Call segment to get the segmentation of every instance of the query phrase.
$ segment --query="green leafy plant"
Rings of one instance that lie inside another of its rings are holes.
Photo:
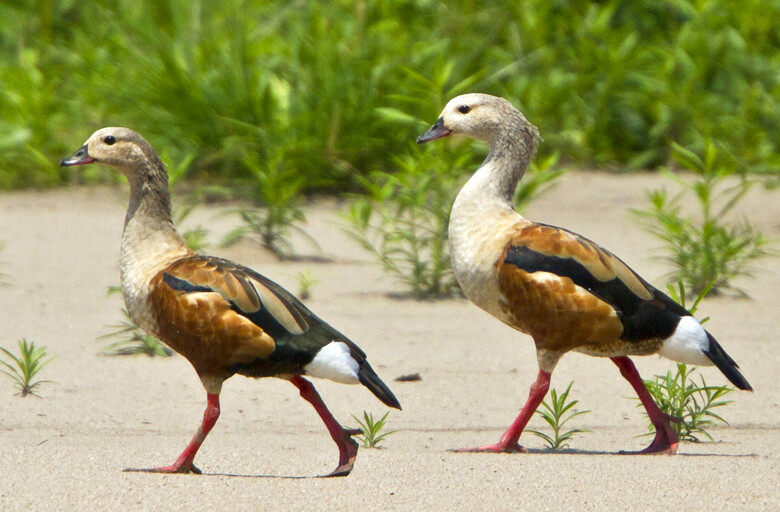
[[[408,288],[414,298],[421,299],[448,297],[460,290],[450,266],[447,243],[449,214],[460,182],[460,166],[469,155],[462,151],[454,158],[442,158],[434,152],[417,152],[393,159],[398,169],[397,173],[376,172],[364,184],[368,192],[368,197],[358,199],[351,205],[346,217],[351,227],[346,230],[349,235],[379,260],[386,272],[392,274]]]
[[[0,349],[11,361],[10,363],[6,361],[0,360],[0,361],[7,369],[0,369],[0,371],[12,379],[20,391],[21,396],[26,396],[30,394],[38,396],[34,391],[43,383],[52,381],[46,380],[34,380],[41,370],[51,362],[52,358],[46,359],[47,351],[45,346],[35,348],[35,343],[23,339],[18,341],[19,352],[19,356],[14,355],[13,353],[4,347],[0,347]]]
[[[651,205],[650,209],[635,211],[646,230],[662,240],[669,255],[665,258],[676,267],[670,276],[675,280],[680,280],[696,294],[709,286],[712,293],[717,294],[728,288],[734,288],[733,281],[737,276],[751,276],[751,264],[758,259],[775,254],[770,248],[770,242],[763,234],[746,220],[739,222],[728,222],[727,216],[743,198],[755,182],[737,174],[736,169],[721,159],[716,146],[707,142],[703,158],[678,145],[673,144],[675,160],[683,167],[694,172],[697,177],[691,184],[665,170],[665,175],[682,186],[684,190],[671,199],[665,189],[652,191],[649,195]],[[693,199],[699,205],[700,221],[684,216],[681,210],[683,204]],[[729,185],[726,181],[733,181],[737,183]]]
[[[364,448],[377,448],[379,444],[388,436],[398,431],[395,430],[382,432],[385,426],[389,411],[378,420],[374,419],[373,414],[363,410],[363,421],[353,415],[352,417],[358,422],[358,429],[362,432],[357,436]]]
[[[774,21],[780,13],[777,3],[761,0],[658,3],[654,0],[582,2],[457,2],[331,2],[226,0],[222,2],[127,0],[83,2],[0,2],[0,77],[0,150],[0,187],[49,186],[79,180],[96,181],[108,174],[51,165],[73,148],[74,133],[81,139],[117,116],[161,147],[196,156],[188,166],[188,178],[209,178],[240,190],[250,189],[255,178],[240,156],[248,150],[267,160],[285,143],[285,161],[292,174],[306,178],[307,189],[356,191],[358,176],[386,167],[392,156],[402,154],[413,134],[388,124],[381,113],[402,112],[431,121],[448,99],[459,92],[484,91],[513,99],[545,135],[544,153],[558,151],[579,167],[657,168],[669,160],[673,140],[700,151],[707,135],[722,140],[726,151],[753,170],[775,174],[779,161],[776,77],[778,46]]]
[[[247,155],[243,160],[252,170],[256,183],[256,197],[260,198],[263,208],[244,208],[236,211],[244,223],[230,232],[223,238],[223,245],[230,245],[245,237],[252,237],[282,260],[291,257],[293,252],[290,237],[293,231],[303,235],[313,246],[318,247],[317,242],[299,226],[306,221],[303,211],[299,208],[300,194],[305,182],[303,176],[292,174],[284,161],[282,153],[277,153],[278,160],[261,162],[256,155]]]
[[[314,277],[311,269],[306,269],[296,274],[298,283],[298,295],[303,300],[310,298],[312,288],[321,281]]]
[[[573,380],[569,384],[564,392],[558,394],[556,390],[552,389],[550,393],[551,399],[550,405],[546,401],[542,401],[540,409],[537,409],[536,414],[540,415],[548,424],[552,429],[552,436],[536,430],[528,430],[526,431],[540,437],[547,443],[549,449],[554,450],[558,450],[567,447],[569,442],[576,434],[589,432],[589,430],[577,428],[563,431],[564,425],[574,418],[589,412],[588,410],[581,411],[572,409],[578,404],[578,400],[567,401],[569,393],[573,384]]]
[[[704,377],[700,375],[700,383],[696,382],[692,376],[696,368],[689,368],[683,363],[677,363],[677,370],[674,374],[669,370],[666,375],[656,375],[654,379],[644,380],[645,385],[659,407],[663,412],[679,420],[671,423],[681,441],[701,442],[703,438],[711,442],[715,441],[708,429],[720,423],[729,424],[726,420],[712,410],[730,404],[731,400],[723,400],[724,396],[734,390],[728,386],[711,386],[706,384]],[[646,435],[655,435],[655,427],[649,422],[649,431]]]

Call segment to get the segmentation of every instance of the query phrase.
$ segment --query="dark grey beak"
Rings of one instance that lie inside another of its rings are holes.
[[[416,143],[420,144],[448,136],[453,132],[444,126],[443,118],[439,118],[434,125],[430,128],[422,135],[417,138]]]
[[[88,148],[87,144],[86,144],[70,157],[62,160],[61,159],[60,166],[71,166],[89,164],[95,162],[95,159],[90,156],[88,152]]]

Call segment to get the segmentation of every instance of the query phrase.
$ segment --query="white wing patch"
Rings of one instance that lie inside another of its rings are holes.
[[[677,327],[672,335],[663,341],[659,354],[667,358],[684,363],[711,366],[713,362],[702,352],[709,349],[709,340],[705,331],[699,322],[691,316],[685,316],[680,319]]]
[[[358,373],[359,369],[358,363],[351,355],[349,348],[345,343],[338,341],[332,341],[320,350],[312,361],[304,367],[306,375],[315,377],[328,379],[337,382],[347,384],[355,384],[359,383]]]

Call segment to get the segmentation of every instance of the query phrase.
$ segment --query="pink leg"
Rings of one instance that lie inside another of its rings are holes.
[[[678,446],[678,437],[671,424],[672,417],[662,412],[652,398],[632,361],[627,356],[610,358],[618,366],[623,376],[633,387],[645,408],[652,423],[655,427],[656,435],[652,443],[642,451],[635,453],[648,454],[676,454]],[[620,452],[624,454],[633,452]]]
[[[497,444],[465,449],[455,450],[459,452],[477,452],[506,453],[527,452],[526,449],[518,444],[519,438],[528,422],[546,395],[550,384],[551,374],[540,369],[537,378],[530,388],[529,397],[526,403],[518,416],[502,436]]]
[[[320,396],[312,384],[307,380],[300,376],[294,376],[290,381],[299,389],[301,397],[311,403],[325,424],[332,438],[339,448],[339,466],[327,476],[347,476],[352,470],[358,450],[358,444],[350,437],[361,432],[358,430],[348,430],[343,428],[335,419],[325,405]]]
[[[194,458],[198,450],[208,434],[215,424],[220,414],[219,394],[215,394],[207,393],[207,406],[205,410],[203,420],[201,425],[191,441],[181,454],[173,465],[148,469],[128,469],[124,471],[133,471],[159,473],[193,473],[200,474],[201,472],[193,463]]]

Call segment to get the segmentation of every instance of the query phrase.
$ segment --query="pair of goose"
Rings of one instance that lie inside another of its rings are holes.
[[[655,404],[628,355],[660,354],[674,360],[700,365],[715,365],[738,389],[753,390],[733,360],[691,314],[644,280],[614,255],[589,240],[567,230],[527,220],[513,210],[512,196],[538,146],[539,131],[507,101],[490,95],[473,93],[456,97],[447,104],[437,122],[417,140],[418,144],[457,134],[484,141],[491,147],[487,158],[458,194],[453,206],[448,232],[453,269],[466,296],[481,308],[512,327],[533,337],[540,369],[525,406],[497,443],[461,451],[494,452],[524,452],[517,439],[547,392],[552,371],[562,355],[570,351],[610,358],[636,391],[656,429],[655,439],[642,453],[676,453],[678,440],[668,417]],[[252,377],[277,377],[289,380],[320,415],[339,450],[339,464],[329,476],[346,476],[352,469],[359,447],[351,437],[358,432],[346,429],[333,417],[306,375],[348,384],[362,384],[387,406],[400,409],[399,401],[370,366],[362,349],[313,313],[285,289],[251,269],[224,259],[194,254],[172,224],[167,172],[154,149],[143,137],[128,128],[103,128],[94,133],[74,155],[61,161],[63,166],[99,163],[113,167],[127,177],[131,190],[122,239],[120,262],[122,291],[127,308],[138,325],[187,358],[199,375],[208,397],[203,421],[189,444],[172,465],[139,471],[201,473],[194,463],[195,455],[220,415],[219,395],[224,381],[236,374]]]

